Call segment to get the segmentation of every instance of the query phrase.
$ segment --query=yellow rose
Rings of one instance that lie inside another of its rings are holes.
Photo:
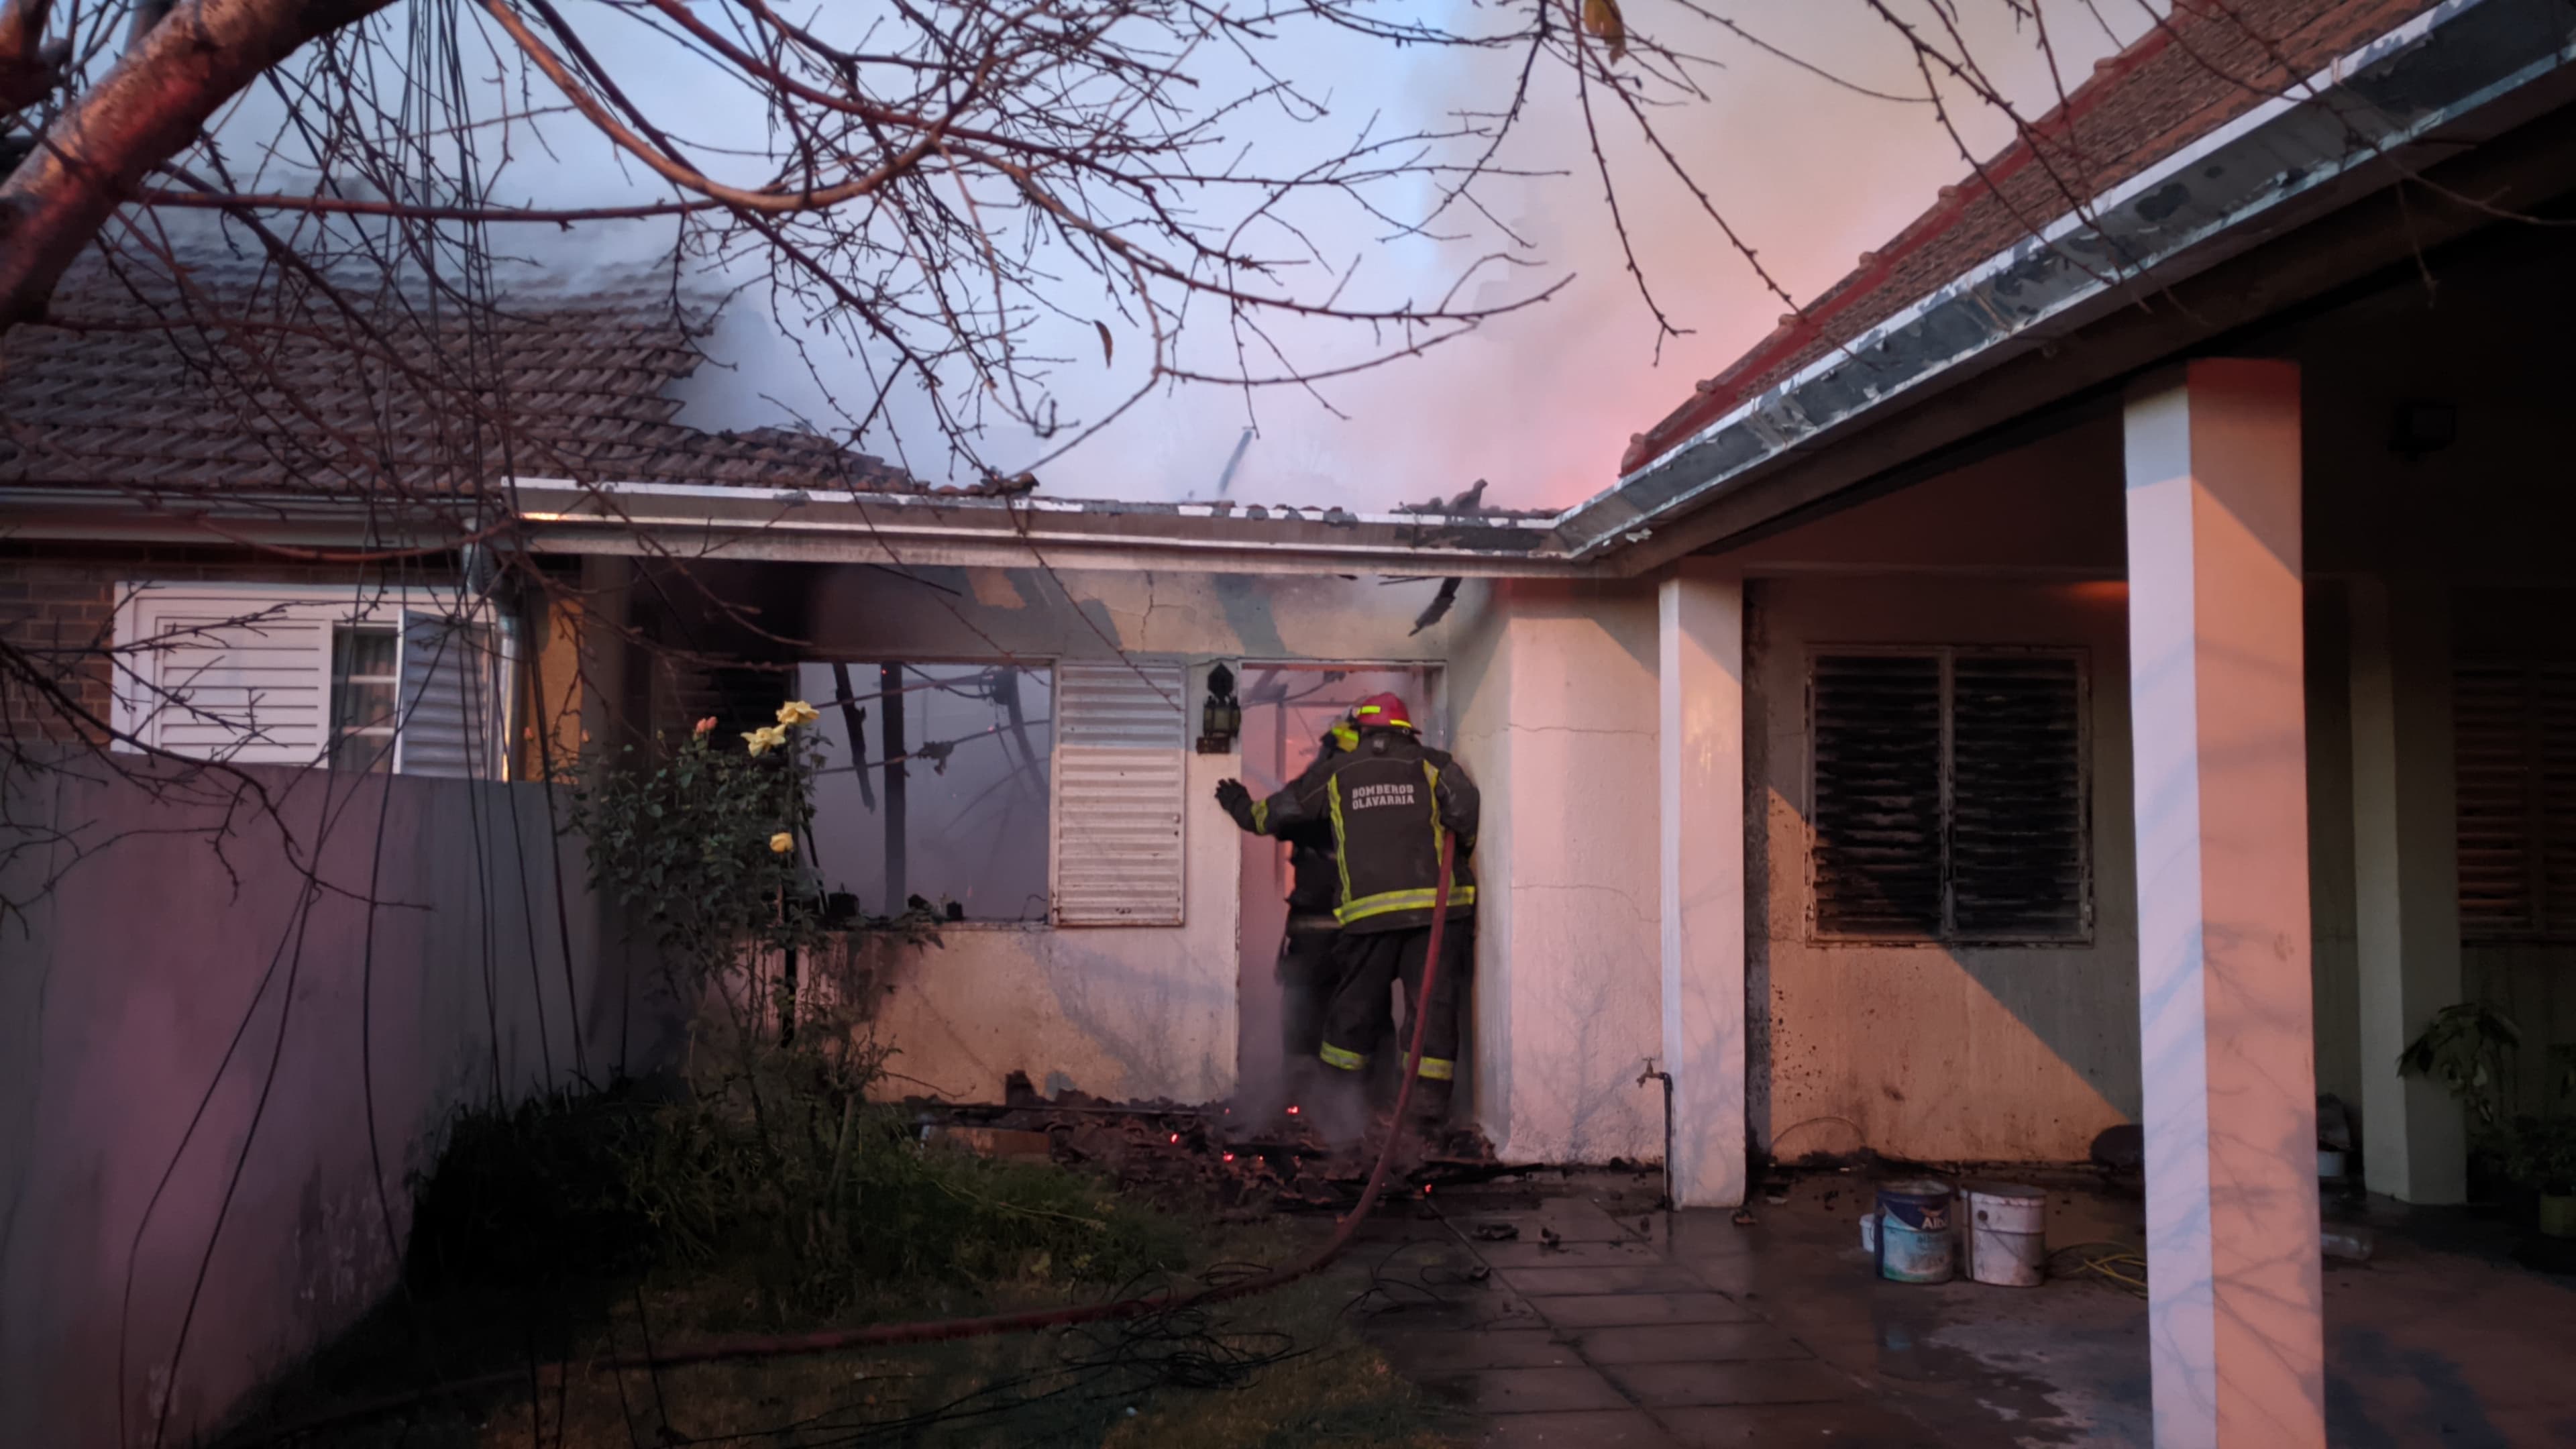
[[[783,746],[786,742],[786,735],[783,726],[775,725],[744,733],[743,737],[746,741],[749,754],[756,757],[771,749]]]
[[[800,700],[795,700],[782,705],[777,712],[776,718],[780,726],[802,726],[814,723],[819,719],[819,713],[810,703]]]
[[[769,844],[773,853],[784,854],[793,849],[793,839],[791,833],[782,831],[775,834],[770,838]]]

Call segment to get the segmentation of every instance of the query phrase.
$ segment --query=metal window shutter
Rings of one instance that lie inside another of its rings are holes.
[[[2533,692],[2528,668],[2512,662],[2460,661],[2453,674],[2456,816],[2461,931],[2466,940],[2532,937],[2540,927],[2535,890],[2535,757]]]
[[[498,779],[501,775],[499,754],[500,678],[497,633],[490,626],[470,625],[432,613],[404,612],[397,767],[398,773],[451,778]]]
[[[327,726],[330,630],[328,620],[293,616],[253,601],[220,613],[202,603],[143,615],[135,651],[149,666],[141,670],[151,685],[134,691],[135,734],[159,748],[183,756],[248,763],[311,764],[322,755]]]
[[[1055,738],[1052,917],[1058,925],[1180,925],[1183,919],[1183,810],[1187,784],[1186,679],[1182,665],[1111,663],[1059,663],[1054,683]]]
[[[1949,858],[1952,934],[1960,939],[2079,939],[2088,933],[2089,861],[2081,669],[2071,656],[1958,654],[1953,660]]]
[[[1854,655],[1818,655],[1812,681],[1811,882],[1815,929],[1824,936],[1927,939],[1938,933],[1942,919],[1941,832],[1942,690],[1940,660],[1934,656]]]

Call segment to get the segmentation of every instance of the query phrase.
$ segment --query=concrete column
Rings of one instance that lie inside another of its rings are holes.
[[[1671,1183],[1680,1207],[1731,1206],[1743,1202],[1746,1186],[1743,593],[1739,576],[1687,559],[1659,587],[1659,667],[1660,931],[1663,1067],[1674,1077]]]
[[[2368,1188],[2416,1204],[2453,1204],[2465,1201],[2466,1129],[2458,1101],[2429,1081],[2397,1075],[2396,1057],[2438,1010],[2462,998],[2448,595],[2438,582],[2358,580],[2350,588],[2354,836],[2362,1131]]]
[[[1657,608],[1651,586],[1510,579],[1462,605],[1458,648],[1447,679],[1459,759],[1478,781],[1486,809],[1473,859],[1478,879],[1475,1066],[1477,1118],[1505,1160],[1586,1163],[1657,1157],[1664,1141],[1661,1085],[1637,1081],[1643,1061],[1662,1052],[1658,926]]]
[[[2139,966],[2154,1424],[2157,1449],[2320,1449],[2325,1442],[2305,775],[2299,377],[2286,361],[2197,361],[2132,393],[2125,414],[2140,957]]]

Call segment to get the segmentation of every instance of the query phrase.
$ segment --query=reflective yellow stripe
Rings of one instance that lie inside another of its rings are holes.
[[[1350,901],[1351,892],[1345,822],[1337,773],[1328,777],[1329,816],[1335,843],[1335,858],[1340,887],[1339,900],[1346,903]],[[1336,910],[1337,919],[1348,920],[1341,912],[1345,907]]]
[[[1436,766],[1426,758],[1422,763],[1428,787],[1430,814],[1435,860],[1439,853],[1443,836],[1437,792],[1439,773]]]
[[[1418,1072],[1419,1077],[1426,1080],[1448,1081],[1453,1079],[1455,1070],[1455,1061],[1425,1056],[1420,1062]]]
[[[1346,752],[1355,749],[1358,739],[1358,731],[1347,723],[1337,723],[1329,732],[1329,736],[1340,749]]]
[[[1320,1058],[1325,1064],[1344,1070],[1359,1070],[1366,1066],[1368,1058],[1364,1054],[1354,1053],[1327,1042],[1322,1044],[1319,1053]]]
[[[1382,893],[1349,902],[1336,910],[1336,917],[1345,925],[1361,919],[1398,911],[1433,909],[1438,903],[1436,889],[1410,889]],[[1475,897],[1475,886],[1459,885],[1452,889],[1449,901],[1451,906],[1473,905]]]
[[[1250,809],[1255,834],[1268,834],[1269,805],[1266,799],[1253,801]]]

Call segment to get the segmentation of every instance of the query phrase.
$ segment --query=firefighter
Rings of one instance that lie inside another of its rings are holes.
[[[1400,978],[1424,1023],[1424,1056],[1411,1101],[1415,1129],[1438,1125],[1447,1118],[1460,1034],[1458,1006],[1472,953],[1473,878],[1468,859],[1477,827],[1479,797],[1472,781],[1447,753],[1424,746],[1404,702],[1389,693],[1363,700],[1350,715],[1356,739],[1349,749],[1319,756],[1293,783],[1257,803],[1237,780],[1223,781],[1217,791],[1219,801],[1244,828],[1275,835],[1321,819],[1331,827],[1338,867],[1335,913],[1342,930],[1334,952],[1336,985],[1326,1013],[1319,1058],[1357,1079],[1390,1031],[1389,985]],[[1448,926],[1430,1001],[1423,1001],[1421,989],[1444,837],[1455,839]]]
[[[1276,831],[1266,830],[1266,805],[1251,802],[1246,792],[1247,809],[1235,814],[1238,824],[1251,833],[1273,836],[1289,844],[1292,883],[1287,902],[1289,911],[1275,972],[1282,991],[1281,1020],[1285,1082],[1292,1104],[1308,1096],[1319,1064],[1324,1014],[1335,984],[1331,959],[1340,928],[1335,913],[1339,886],[1330,821],[1312,820]],[[1325,758],[1357,745],[1357,731],[1346,721],[1337,721],[1319,741],[1317,758]]]

